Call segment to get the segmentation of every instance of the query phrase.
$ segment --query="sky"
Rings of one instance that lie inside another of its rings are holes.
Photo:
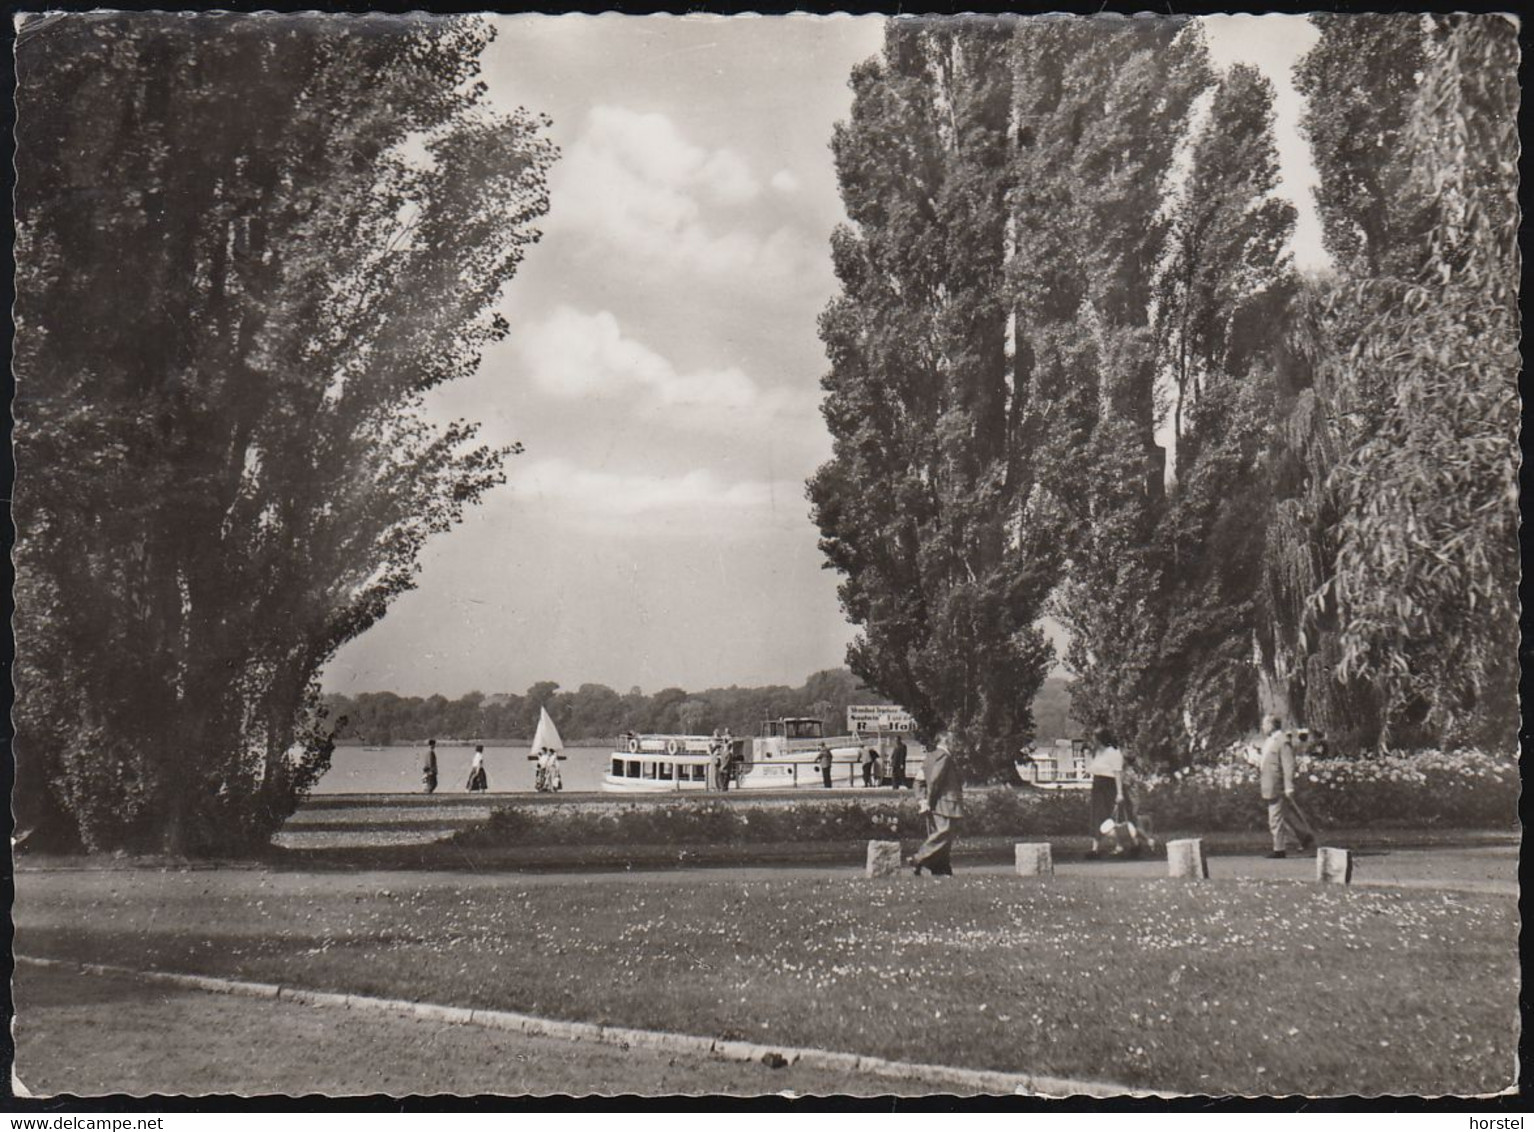
[[[818,406],[825,363],[815,321],[836,290],[827,245],[842,213],[828,146],[834,123],[848,117],[850,68],[880,50],[883,17],[495,16],[499,36],[486,54],[483,78],[494,102],[548,113],[562,155],[551,175],[544,233],[501,300],[513,333],[487,353],[477,374],[434,392],[426,411],[436,420],[480,420],[486,441],[525,445],[507,464],[508,482],[424,552],[418,588],[398,599],[381,622],[342,649],[323,675],[327,691],[415,694],[519,691],[544,678],[571,689],[590,681],[620,689],[802,683],[811,672],[840,665],[855,631],[838,609],[835,574],[823,569],[803,482],[832,452]],[[1301,208],[1294,255],[1301,267],[1324,263],[1309,191],[1315,175],[1296,125],[1301,106],[1287,73],[1315,33],[1296,16],[1231,16],[1206,20],[1214,63],[1254,62],[1274,81],[1283,193]]]

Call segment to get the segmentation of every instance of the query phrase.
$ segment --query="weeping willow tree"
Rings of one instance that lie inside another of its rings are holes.
[[[1299,72],[1323,186],[1320,200],[1339,274],[1317,294],[1307,335],[1314,384],[1298,401],[1286,425],[1289,457],[1301,470],[1298,490],[1280,505],[1268,559],[1267,581],[1276,624],[1271,669],[1293,712],[1347,734],[1358,744],[1509,742],[1516,730],[1518,257],[1516,28],[1497,16],[1391,17],[1318,16],[1323,38]],[[1356,115],[1373,115],[1374,135],[1390,145],[1344,145],[1341,139],[1367,126]],[[1372,99],[1342,90],[1360,66],[1373,67]],[[1384,36],[1397,48],[1371,61],[1360,49]]]

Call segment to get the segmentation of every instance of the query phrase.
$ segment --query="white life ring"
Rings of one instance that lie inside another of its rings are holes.
[[[640,750],[640,741],[636,738],[630,738],[627,742],[627,749],[629,753],[638,753]]]
[[[674,756],[679,754],[685,749],[683,743],[679,740],[674,738],[667,740],[665,749],[667,753]]]

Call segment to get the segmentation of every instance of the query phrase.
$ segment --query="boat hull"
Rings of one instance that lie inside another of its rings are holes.
[[[706,767],[702,779],[691,777],[691,768],[696,763],[671,763],[663,756],[651,756],[644,761],[656,763],[656,777],[616,775],[610,769],[603,777],[602,790],[615,793],[682,793],[715,792]],[[738,766],[728,791],[810,791],[826,789],[820,769],[811,762],[765,762]],[[887,778],[871,787],[863,784],[860,767],[857,763],[837,761],[832,768],[832,788],[839,790],[892,790],[894,784]],[[922,778],[919,760],[915,767],[907,769],[907,788]]]
[[[826,790],[825,781],[817,761],[823,744],[831,757],[831,785],[833,789],[891,789],[894,785],[888,777],[888,742],[854,736],[817,737],[776,734],[750,739],[724,739],[733,758],[730,791],[763,791]],[[601,782],[603,791],[631,794],[718,792],[714,782],[714,752],[721,740],[715,737],[684,735],[634,735],[610,755],[612,765]],[[871,787],[863,784],[861,758],[870,747],[879,751],[884,780]],[[924,751],[908,751],[905,773],[907,787],[923,777]]]

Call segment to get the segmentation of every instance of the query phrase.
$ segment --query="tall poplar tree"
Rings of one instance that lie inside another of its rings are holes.
[[[1019,377],[1028,405],[1018,458],[1027,467],[1023,519],[1058,580],[1050,606],[1071,637],[1065,660],[1077,678],[1072,687],[1073,714],[1087,726],[1109,726],[1129,737],[1146,680],[1154,675],[1155,532],[1164,508],[1161,449],[1156,442],[1156,341],[1152,319],[1154,282],[1171,230],[1165,203],[1168,176],[1194,100],[1212,81],[1202,43],[1183,20],[1141,19],[1026,20],[1020,24],[1014,60],[1020,132],[1014,167],[1013,222],[1018,245],[1009,276],[1017,312]]]
[[[339,646],[373,624],[413,581],[420,549],[500,479],[504,452],[476,443],[473,425],[432,426],[420,412],[426,391],[474,370],[483,347],[508,331],[495,303],[538,231],[531,224],[546,210],[545,173],[555,154],[531,114],[490,111],[475,73],[492,31],[476,20],[93,13],[27,19],[18,30],[17,242],[18,821],[89,848],[190,853],[242,852],[265,842],[327,762],[331,727],[317,712],[317,673]]]
[[[1230,742],[1257,723],[1258,685],[1252,642],[1267,620],[1258,579],[1273,502],[1270,458],[1275,422],[1293,396],[1297,368],[1289,360],[1284,336],[1296,288],[1287,250],[1296,211],[1275,194],[1278,178],[1271,85],[1255,68],[1237,64],[1222,75],[1188,147],[1186,175],[1169,205],[1172,219],[1166,256],[1159,270],[1154,317],[1165,402],[1162,433],[1168,439],[1167,504],[1152,537],[1155,571],[1142,622],[1151,656],[1136,699],[1127,703],[1139,751],[1157,760],[1179,762]]]
[[[1010,138],[1013,133],[1011,20],[891,20],[881,56],[854,69],[852,118],[837,128],[832,147],[850,225],[833,236],[833,261],[842,290],[821,318],[829,364],[824,411],[836,454],[810,481],[809,494],[829,564],[846,575],[840,589],[844,609],[861,630],[848,655],[849,667],[866,683],[907,706],[926,730],[949,726],[960,732],[962,753],[983,771],[1006,766],[1011,740],[1031,732],[1030,703],[1046,672],[1051,651],[1037,624],[1052,579],[1021,552],[1015,521],[1022,485],[1012,464],[1022,396],[1010,355],[1006,275]]]

